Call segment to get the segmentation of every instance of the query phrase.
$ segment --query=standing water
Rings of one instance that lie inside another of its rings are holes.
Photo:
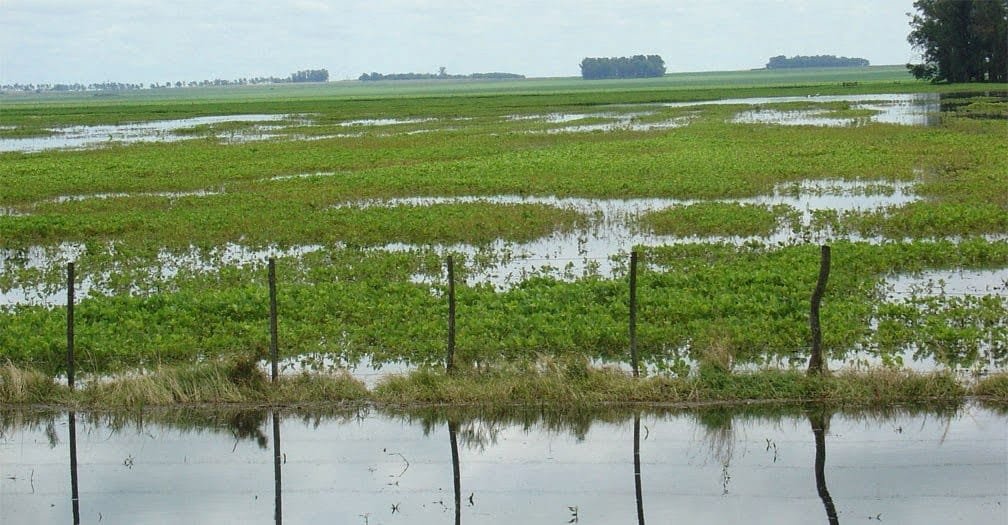
[[[767,409],[756,413],[721,407],[710,409],[544,413],[538,409],[505,414],[492,419],[445,409],[391,414],[360,411],[329,414],[190,410],[125,416],[2,412],[0,522],[25,524],[80,521],[84,523],[423,523],[769,523],[1005,523],[1008,500],[1008,420],[1004,412],[969,404],[961,408],[879,413],[840,413],[822,407]]]

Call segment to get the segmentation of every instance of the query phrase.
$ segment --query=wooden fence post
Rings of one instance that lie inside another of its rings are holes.
[[[638,255],[636,251],[631,251],[629,282],[630,292],[629,303],[629,339],[633,377],[639,377],[639,373],[637,349],[637,269]]]
[[[454,368],[455,338],[455,323],[456,311],[455,294],[454,267],[453,256],[449,255],[447,259],[448,289],[449,312],[448,315],[448,334],[446,364],[446,371],[451,372]]]
[[[822,244],[821,251],[820,270],[816,286],[811,298],[810,319],[810,326],[812,338],[812,346],[807,373],[811,375],[816,374],[821,374],[825,371],[826,367],[822,354],[821,342],[822,336],[820,322],[820,306],[830,272],[830,247]]]
[[[270,257],[268,264],[269,298],[270,304],[270,347],[271,369],[271,382],[275,384],[278,379],[278,346],[277,323],[276,275],[276,269],[275,258]]]
[[[75,382],[74,353],[74,300],[75,264],[70,261],[67,266],[67,371],[67,379],[69,388],[73,391]]]

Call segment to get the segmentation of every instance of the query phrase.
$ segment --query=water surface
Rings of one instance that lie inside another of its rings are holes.
[[[736,523],[797,524],[820,523],[1004,523],[1008,494],[1008,420],[1004,413],[970,404],[959,409],[891,410],[886,413],[840,413],[817,407],[742,412],[728,409],[571,412],[563,414],[524,410],[487,418],[462,410],[426,411],[386,414],[367,409],[344,413],[208,412],[201,411],[155,412],[128,416],[5,412],[0,447],[0,522],[9,523],[74,522],[72,473],[77,474],[77,512],[81,523],[528,523]]]

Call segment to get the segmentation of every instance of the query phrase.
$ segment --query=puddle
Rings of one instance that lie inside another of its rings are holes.
[[[188,410],[105,415],[4,412],[0,451],[0,521],[30,524],[80,520],[86,523],[303,523],[528,523],[734,523],[743,515],[746,522],[786,525],[814,522],[1001,523],[1008,486],[1008,417],[974,404],[958,410],[875,413],[834,413],[826,409],[744,412],[733,409],[665,411],[661,410],[564,413],[519,410],[489,419],[461,411],[431,410],[391,414],[366,409],[343,413]]]
[[[784,97],[758,97],[658,104],[632,104],[611,106],[628,109],[654,107],[683,108],[716,105],[749,105],[757,108],[739,113],[731,121],[737,123],[755,123],[789,125],[833,126],[837,127],[863,125],[870,122],[888,123],[912,126],[936,126],[940,121],[941,100],[938,94],[923,94],[887,94]],[[608,122],[578,124],[538,131],[532,133],[573,133],[622,130],[643,131],[678,128],[688,126],[693,117],[686,116],[655,122],[640,122],[641,117],[653,116],[657,111],[640,111],[581,113],[558,113],[523,115],[507,115],[503,118],[508,121],[536,121],[551,124],[564,124],[590,119],[604,119]],[[874,115],[859,117],[829,117],[831,111],[826,109],[786,110],[758,107],[769,105],[796,102],[820,103],[841,102],[849,103],[851,109],[873,111]]]
[[[851,103],[851,109],[865,109],[878,112],[870,117],[828,119],[814,118],[803,111],[784,111],[772,109],[756,109],[742,113],[733,121],[744,122],[751,118],[753,122],[797,125],[810,118],[813,125],[850,125],[860,120],[914,126],[931,126],[940,123],[940,95],[933,93],[911,94],[823,95],[817,95],[805,97],[757,97],[663,104],[666,107],[686,107],[710,105],[748,105],[757,106],[782,103],[803,102],[819,103],[840,102]]]
[[[573,209],[590,218],[587,228],[568,233],[555,233],[527,243],[498,241],[488,246],[453,245],[437,247],[441,253],[460,252],[473,258],[484,259],[486,254],[496,254],[504,260],[500,263],[470,274],[468,284],[491,283],[500,290],[504,290],[532,275],[548,275],[563,279],[573,279],[587,275],[609,276],[625,267],[625,256],[636,245],[655,246],[686,243],[726,243],[741,245],[751,242],[770,243],[793,243],[810,241],[802,231],[794,232],[789,224],[766,237],[684,237],[654,234],[640,230],[635,224],[636,219],[645,213],[706,202],[717,202],[771,206],[785,204],[800,212],[803,231],[810,229],[813,214],[819,210],[848,211],[875,211],[916,201],[912,183],[826,180],[789,183],[778,186],[772,195],[736,199],[692,200],[653,198],[623,199],[601,199],[521,196],[513,195],[496,196],[424,197],[362,201],[341,205],[355,207],[429,206],[452,203],[537,204]],[[415,249],[414,245],[394,243],[380,247],[385,250],[398,251]],[[850,240],[864,240],[861,236],[847,235]]]
[[[541,134],[607,132],[619,130],[638,131],[644,131],[679,128],[688,125],[691,117],[679,117],[653,122],[641,122],[640,118],[654,115],[656,111],[637,111],[634,112],[563,113],[536,114],[530,115],[508,115],[503,118],[507,121],[533,121],[551,124],[566,124],[584,120],[606,120],[602,122],[577,124],[542,130],[535,130],[528,133]]]
[[[438,119],[429,117],[421,118],[387,118],[365,119],[359,119],[340,122],[339,125],[345,127],[357,127],[355,126],[375,127],[388,126],[404,124],[412,124],[436,121]]]
[[[270,181],[278,181],[298,179],[303,179],[321,177],[327,177],[336,175],[336,172],[315,172],[313,173],[305,173],[290,175],[275,176],[268,179]]]
[[[510,196],[424,197],[357,201],[336,206],[364,208],[374,207],[419,206],[453,203],[542,204],[575,210],[590,218],[587,227],[570,232],[559,232],[525,243],[497,241],[485,246],[461,245],[439,245],[432,248],[439,254],[462,253],[475,259],[500,261],[476,269],[467,278],[469,284],[489,283],[503,291],[533,275],[544,275],[570,280],[589,275],[609,276],[624,270],[626,255],[636,245],[655,246],[680,243],[728,243],[739,245],[751,242],[770,243],[810,242],[807,233],[793,231],[789,224],[767,237],[682,237],[652,234],[636,227],[636,219],[644,213],[710,201],[651,198],[627,199],[604,199]],[[853,210],[871,211],[915,201],[911,183],[886,183],[862,181],[807,181],[779,185],[772,195],[715,201],[768,206],[784,204],[800,211],[803,231],[810,227],[813,213],[818,210],[848,211]],[[324,249],[319,245],[300,246],[287,249],[253,249],[232,243],[212,250],[193,249],[181,255],[163,250],[158,256],[156,266],[148,269],[151,280],[168,279],[182,271],[199,272],[214,271],[218,266],[260,264],[269,257],[298,256]],[[51,269],[61,267],[80,256],[84,248],[81,244],[65,243],[50,249],[0,250],[0,275],[12,268]],[[0,307],[23,304],[60,305],[65,301],[61,285],[0,290]],[[81,298],[90,292],[101,293],[101,286],[88,278],[79,285]],[[395,243],[373,247],[378,250],[409,251],[417,249],[416,245]],[[325,172],[281,177],[330,176]],[[417,275],[416,282],[429,284],[430,277]],[[109,276],[96,276],[100,283]],[[865,240],[856,236],[846,236],[853,240]]]
[[[188,197],[201,197],[224,194],[224,190],[192,190],[194,191],[158,192],[145,192],[131,193],[121,192],[88,194],[68,195],[58,196],[45,202],[64,203],[85,201],[88,200],[103,200],[119,198],[146,197],[156,197],[172,199],[178,199]]]
[[[298,258],[323,249],[322,245],[305,245],[283,248],[276,247],[254,248],[233,243],[207,250],[193,247],[184,253],[162,249],[158,252],[156,264],[138,271],[144,275],[143,284],[134,283],[132,292],[141,294],[148,290],[157,288],[157,283],[169,280],[182,273],[212,273],[225,266],[242,267],[253,266],[264,266],[270,257],[282,258],[287,257]],[[64,275],[67,263],[78,260],[88,249],[84,244],[64,243],[52,248],[33,247],[26,250],[0,249],[0,274],[20,268],[42,272],[55,271]],[[64,277],[54,283],[40,283],[30,286],[15,286],[5,289],[0,286],[0,309],[21,305],[53,307],[65,306],[67,291]],[[113,267],[97,274],[79,275],[75,288],[75,296],[80,299],[92,294],[107,294],[109,290],[107,283],[124,268]],[[114,245],[107,245],[108,253],[114,253]],[[127,265],[126,261],[113,266]]]
[[[863,125],[872,122],[896,124],[910,126],[932,126],[940,123],[940,98],[938,94],[910,94],[904,95],[818,96],[805,98],[799,97],[787,97],[769,102],[764,99],[737,99],[734,103],[741,104],[760,105],[775,102],[850,102],[852,110],[868,110],[876,113],[870,116],[852,117],[829,117],[830,111],[825,109],[799,110],[790,111],[762,108],[741,112],[731,120],[736,123],[754,123],[788,125],[804,125],[838,127]]]
[[[993,295],[1001,297],[1008,297],[1008,268],[996,270],[955,270],[929,271],[912,274],[897,275],[887,280],[885,287],[888,292],[888,299],[895,300],[911,296],[936,296],[949,295],[953,296],[974,295]]]
[[[0,152],[38,152],[55,149],[87,149],[114,143],[163,142],[170,142],[200,138],[202,135],[193,135],[177,134],[178,131],[196,126],[235,122],[273,122],[284,121],[295,117],[294,115],[278,114],[250,114],[200,117],[181,119],[143,122],[117,125],[75,126],[51,129],[53,135],[42,137],[10,138],[0,138]],[[240,140],[243,132],[235,131],[222,133],[218,137],[226,140]],[[249,132],[252,136],[262,136],[263,131],[254,129]]]
[[[393,376],[401,376],[418,369],[419,366],[400,361],[373,362],[369,356],[363,356],[358,362],[349,362],[331,354],[313,354],[297,356],[278,360],[278,373],[285,376],[293,376],[303,373],[333,373],[344,370],[348,372],[352,377],[362,382],[368,389],[373,389],[384,379]],[[271,372],[271,363],[267,360],[261,360],[258,364],[261,371],[268,376]]]

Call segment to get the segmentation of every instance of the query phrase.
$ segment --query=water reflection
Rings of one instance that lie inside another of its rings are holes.
[[[634,420],[633,457],[634,468],[635,488],[637,515],[639,525],[645,525],[642,492],[641,463],[640,458],[640,415],[635,413]]]
[[[459,454],[457,441],[458,423],[453,420],[449,420],[448,424],[448,428],[451,451],[453,478],[455,523],[457,525],[461,524],[461,489],[460,466]]]
[[[274,513],[275,522],[278,525],[282,524],[282,488],[281,465],[280,423],[277,410],[273,410],[271,415],[273,435],[273,452],[275,496]]]
[[[825,437],[831,415],[824,411],[815,411],[809,413],[809,420],[815,441],[815,476],[817,492],[823,504],[830,525],[835,525],[839,523],[837,512],[833,501],[827,488],[825,474],[826,450]]]
[[[77,525],[80,523],[79,500],[77,453],[76,424],[76,413],[70,410],[68,419],[69,435],[69,454],[71,485],[71,499],[73,520],[73,524]]]
[[[550,410],[542,407],[495,409],[473,407],[280,413],[276,410],[219,411],[191,409],[121,414],[70,414],[69,443],[59,443],[53,422],[66,421],[57,413],[0,412],[0,462],[4,467],[0,522],[45,523],[65,520],[111,523],[190,522],[263,522],[272,513],[277,524],[286,516],[289,523],[330,521],[344,523],[445,523],[451,514],[459,525],[464,504],[469,522],[565,523],[572,519],[594,523],[644,522],[645,511],[653,521],[730,522],[745,514],[754,523],[805,523],[825,510],[827,523],[838,523],[841,514],[854,521],[882,515],[892,523],[964,521],[996,522],[1008,482],[1003,446],[1008,436],[1008,411],[998,407],[967,406],[855,411],[816,406],[681,409],[652,407]],[[78,453],[87,481],[79,509],[75,490]],[[626,477],[611,475],[633,461],[633,495]],[[66,444],[70,444],[71,484],[65,480]],[[831,460],[827,490],[826,433],[830,435]],[[461,461],[466,461],[467,498],[461,487]],[[646,467],[649,497],[646,510],[643,496]],[[264,446],[263,437],[272,431],[273,447]],[[633,440],[633,459],[627,457],[627,440]],[[450,464],[443,444],[451,446]]]

